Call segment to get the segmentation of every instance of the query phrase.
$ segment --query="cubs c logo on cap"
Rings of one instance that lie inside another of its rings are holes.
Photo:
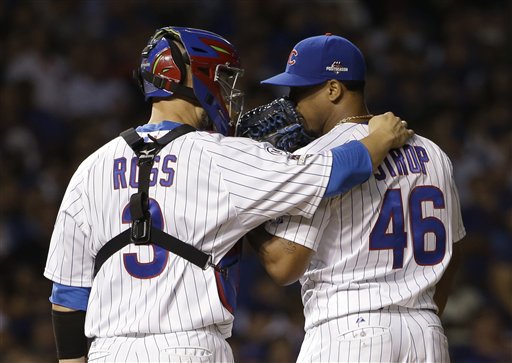
[[[292,65],[296,63],[295,57],[299,54],[298,53],[295,48],[290,53],[287,64]]]

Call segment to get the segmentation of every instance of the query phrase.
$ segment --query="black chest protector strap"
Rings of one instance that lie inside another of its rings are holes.
[[[95,260],[94,277],[108,258],[121,249],[131,243],[138,245],[147,245],[151,243],[159,246],[187,260],[200,268],[205,269],[212,267],[221,272],[224,270],[211,263],[211,256],[180,240],[152,226],[148,197],[151,171],[155,157],[162,148],[173,140],[187,133],[196,130],[192,126],[184,124],[174,129],[158,139],[148,136],[154,142],[146,143],[132,127],[120,134],[134,151],[138,158],[138,193],[133,194],[130,199],[130,212],[132,220],[131,228],[118,235],[108,242],[99,250]]]

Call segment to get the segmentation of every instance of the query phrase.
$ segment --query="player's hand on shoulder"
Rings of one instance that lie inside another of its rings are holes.
[[[387,112],[373,117],[369,120],[369,133],[378,133],[382,138],[383,142],[388,143],[391,149],[401,147],[414,135],[414,131],[408,128],[407,122],[391,112]]]

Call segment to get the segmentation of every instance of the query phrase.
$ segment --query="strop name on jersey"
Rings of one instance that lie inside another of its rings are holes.
[[[421,146],[414,145],[412,146],[407,144],[399,149],[394,149],[390,151],[388,156],[384,160],[382,164],[378,166],[377,171],[374,175],[377,180],[385,180],[388,176],[395,177],[398,175],[421,174],[427,175],[427,170],[426,165],[430,160],[426,150]]]

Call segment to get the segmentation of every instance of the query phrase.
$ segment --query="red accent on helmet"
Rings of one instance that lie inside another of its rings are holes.
[[[154,71],[153,73],[178,83],[180,82],[182,75],[178,67],[174,61],[171,52],[170,48],[165,48],[162,52],[155,57],[155,60],[151,67]]]

